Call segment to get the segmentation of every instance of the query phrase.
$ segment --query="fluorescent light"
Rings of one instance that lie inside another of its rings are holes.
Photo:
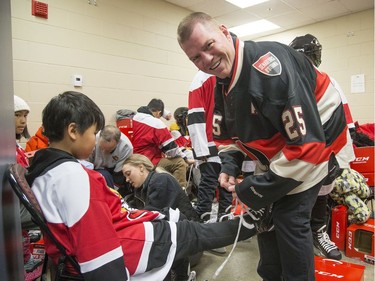
[[[229,27],[229,31],[233,32],[235,34],[239,37],[242,37],[248,35],[255,34],[271,30],[280,28],[281,27],[269,21],[263,19],[256,21],[252,22],[238,26],[230,28]]]
[[[259,4],[265,2],[269,1],[270,0],[225,0],[228,2],[232,4],[241,8],[245,8]]]

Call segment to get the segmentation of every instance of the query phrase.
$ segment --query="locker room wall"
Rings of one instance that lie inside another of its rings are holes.
[[[98,6],[90,5],[87,0],[69,0],[63,1],[47,0],[49,13],[48,20],[31,16],[31,0],[12,0],[14,91],[31,105],[28,124],[30,132],[34,133],[40,125],[42,109],[52,96],[66,90],[78,90],[88,95],[99,104],[105,115],[108,123],[115,124],[115,111],[124,108],[135,110],[140,106],[147,104],[152,97],[161,98],[172,112],[178,107],[187,104],[187,93],[189,85],[196,71],[195,67],[182,52],[176,40],[176,29],[179,22],[189,11],[159,0],[115,0],[97,1]],[[323,62],[320,68],[327,72],[337,80],[346,93],[353,114],[353,118],[361,123],[373,122],[374,88],[374,48],[373,44],[374,30],[374,20],[373,9],[362,12],[322,22],[264,38],[259,38],[254,41],[266,39],[289,43],[295,36],[311,32],[323,43]],[[351,94],[349,81],[352,74],[365,74],[366,82],[366,92],[362,94]],[[76,88],[72,85],[72,77],[75,73],[83,76],[83,86]],[[351,31],[355,36],[348,37]]]

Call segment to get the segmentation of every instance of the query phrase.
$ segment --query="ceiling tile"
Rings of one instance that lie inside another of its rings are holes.
[[[206,12],[215,18],[220,23],[224,23],[228,28],[254,21],[262,19],[266,19],[280,26],[280,30],[267,32],[263,35],[268,35],[285,30],[297,28],[306,25],[334,18],[352,13],[374,8],[374,0],[272,0],[258,5],[243,9],[237,7],[223,0],[163,0],[176,5],[194,11]]]

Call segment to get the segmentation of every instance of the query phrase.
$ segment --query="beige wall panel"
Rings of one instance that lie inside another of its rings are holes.
[[[115,123],[115,113],[118,109],[125,108],[136,110],[139,106],[147,104],[150,99],[155,97],[163,99],[167,108],[173,111],[178,107],[187,105],[187,94],[190,83],[197,70],[182,52],[176,40],[176,29],[179,22],[189,11],[159,0],[113,0],[97,1],[97,6],[89,5],[87,0],[48,0],[49,16],[47,20],[31,16],[31,0],[12,0],[12,27],[15,94],[25,98],[30,104],[32,110],[29,116],[29,125],[31,133],[35,133],[41,122],[41,111],[50,98],[63,91],[74,90],[87,94],[101,107],[109,123]],[[373,122],[374,63],[374,19],[372,10],[311,25],[255,40],[274,40],[288,44],[295,36],[307,33],[311,33],[317,36],[323,45],[323,62],[320,68],[336,78],[346,93],[354,118],[361,123]],[[350,94],[350,76],[365,73],[366,92],[362,94]],[[72,77],[75,73],[83,76],[83,87],[73,88]]]

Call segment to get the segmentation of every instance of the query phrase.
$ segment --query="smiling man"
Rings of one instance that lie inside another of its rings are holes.
[[[310,219],[311,211],[322,185],[333,182],[342,159],[343,149],[348,141],[346,122],[340,96],[327,75],[318,71],[304,55],[283,44],[275,42],[264,42],[242,41],[231,34],[225,25],[219,24],[210,16],[204,13],[196,12],[187,16],[180,22],[177,32],[179,44],[188,57],[200,70],[216,76],[215,108],[223,114],[223,123],[230,129],[227,149],[220,152],[222,166],[219,178],[220,185],[230,191],[235,192],[240,200],[253,209],[260,210],[273,203],[273,230],[258,235],[260,258],[258,273],[263,280],[314,281],[314,258]],[[240,183],[235,182],[241,167],[239,159],[243,159],[244,154],[257,161],[257,172],[247,177]]]

